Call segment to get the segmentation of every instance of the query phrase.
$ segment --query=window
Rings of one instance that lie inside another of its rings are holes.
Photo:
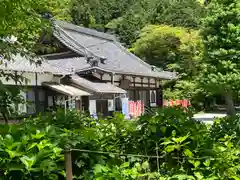
[[[156,95],[154,91],[151,91],[150,97],[151,101],[151,103],[155,103],[156,101]]]
[[[40,112],[44,112],[45,108],[45,91],[41,89],[41,90],[38,91],[39,109]]]
[[[122,111],[122,105],[121,98],[116,98],[115,101],[115,110],[118,111]]]
[[[150,106],[156,106],[156,90],[150,90]]]
[[[27,113],[27,108],[26,103],[21,103],[19,104],[18,105],[18,112],[19,114],[23,114]],[[24,102],[26,101],[26,92],[24,91],[20,91],[20,96],[23,98]]]
[[[139,91],[140,99],[144,104],[144,105],[148,105],[147,94],[148,91]]]
[[[28,90],[26,94],[27,106],[27,112],[28,114],[32,114],[36,113],[35,97],[35,91],[34,93],[33,89],[29,89],[31,90]]]
[[[127,92],[129,100],[132,101],[134,100],[134,91],[132,90],[128,90]]]

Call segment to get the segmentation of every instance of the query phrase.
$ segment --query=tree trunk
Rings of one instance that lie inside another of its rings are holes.
[[[231,116],[234,115],[235,115],[236,111],[235,113],[235,109],[232,95],[231,91],[229,91],[225,93],[225,101],[227,108],[227,114]]]
[[[7,123],[8,125],[8,119],[5,113],[2,112],[3,117],[6,125]]]

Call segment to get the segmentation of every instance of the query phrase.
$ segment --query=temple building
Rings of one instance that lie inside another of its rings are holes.
[[[153,107],[162,106],[163,100],[161,84],[161,80],[170,80],[176,77],[174,73],[166,71],[160,71],[155,67],[148,64],[130,52],[118,42],[114,36],[91,29],[81,27],[62,21],[54,21],[54,29],[50,43],[54,42],[58,42],[58,50],[53,53],[41,55],[39,63],[31,63],[20,56],[15,56],[12,62],[7,61],[0,66],[0,69],[5,72],[10,72],[24,77],[29,80],[20,83],[16,81],[2,79],[3,83],[12,86],[23,86],[27,87],[27,91],[22,91],[22,94],[27,101],[32,103],[18,105],[18,110],[24,113],[30,114],[45,111],[51,106],[62,105],[66,108],[76,108],[83,111],[90,111],[90,113],[101,113],[104,115],[109,115],[114,111],[122,111],[122,99],[126,98],[130,101],[141,101],[145,107]]]

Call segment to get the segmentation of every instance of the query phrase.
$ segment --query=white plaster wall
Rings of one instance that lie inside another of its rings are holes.
[[[111,76],[108,74],[104,74],[103,76],[103,80],[107,81],[111,81]],[[120,81],[121,78],[122,80],[122,76],[120,75],[115,75],[114,77],[114,81]],[[135,80],[135,82],[140,83],[142,82],[141,77],[136,77]],[[131,81],[132,83],[133,81],[133,80],[132,76],[126,76],[125,79],[127,79]],[[143,78],[143,83],[148,83],[148,78],[146,77]],[[150,78],[150,83],[155,83],[155,79],[154,78]],[[96,74],[95,76],[100,78],[101,77]]]
[[[111,81],[111,76],[108,74],[104,74],[102,78],[103,80],[107,81]],[[95,72],[94,76],[100,79],[102,77],[96,73]],[[114,76],[115,80],[116,82],[116,79]]]
[[[153,78],[151,78],[150,81],[150,83],[155,83],[155,79]]]

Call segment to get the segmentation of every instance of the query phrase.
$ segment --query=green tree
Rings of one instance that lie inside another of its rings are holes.
[[[111,29],[118,35],[120,40],[124,43],[129,46],[137,39],[142,28],[148,24],[162,24],[169,25],[186,27],[195,28],[199,28],[200,19],[204,16],[205,12],[205,8],[199,3],[195,0],[183,0],[185,1],[173,0],[169,1],[169,0],[158,1],[154,0],[140,0],[133,4],[131,10],[127,11],[125,15],[121,17],[118,21],[114,20],[108,24],[112,25]]]
[[[240,18],[239,20],[240,12],[240,2],[237,0],[212,0],[208,6],[209,12],[208,16],[205,18],[202,30],[202,36],[204,41],[205,51],[205,56],[204,61],[207,65],[202,74],[199,80],[203,87],[210,92],[222,95],[225,99],[227,108],[227,113],[231,115],[235,114],[234,101],[234,97],[239,90],[240,86],[240,65],[239,61],[240,53]]]
[[[205,9],[204,7],[199,1],[195,0],[160,0],[162,1],[157,1],[152,17],[152,23],[157,24],[165,24],[169,25],[186,27],[193,28],[197,28],[199,27],[201,18],[203,17],[205,13]]]
[[[137,55],[144,59],[147,62],[158,67],[166,69],[174,70],[181,74],[181,77],[187,78],[196,74],[198,70],[198,66],[201,59],[202,47],[202,42],[200,37],[198,31],[191,30],[180,27],[175,27],[163,25],[150,25],[146,27],[141,31],[140,37],[133,46],[132,51]]]
[[[194,107],[198,109],[203,109],[205,104],[204,102],[211,97],[211,94],[207,92],[201,87],[200,88],[196,80],[199,74],[204,66],[201,60],[203,55],[203,44],[200,36],[198,31],[194,30],[187,29],[182,27],[175,27],[164,25],[150,25],[145,27],[140,34],[140,37],[133,46],[132,51],[147,62],[158,67],[169,70],[178,72],[178,77],[177,81],[173,81],[164,83],[164,99],[189,99]]]
[[[128,9],[134,1],[132,0],[125,0],[121,1],[113,0],[73,0],[72,6],[71,9],[71,14],[73,22],[73,23],[87,27],[95,28],[100,30],[105,31],[105,25],[109,23],[112,20],[119,17],[123,16]]]
[[[82,25],[86,27],[90,27],[105,31],[109,30],[117,35],[122,43],[123,43],[127,46],[131,46],[132,43],[137,39],[141,29],[148,24],[162,24],[195,28],[198,28],[200,20],[205,14],[205,8],[202,4],[195,0],[165,0],[161,1],[155,0],[142,0],[132,1],[123,0],[125,1],[109,0],[74,0],[72,8],[71,15],[75,24]]]
[[[27,0],[19,1],[21,0],[14,1],[8,0],[4,0],[0,2],[0,53],[3,58],[9,59],[14,54],[21,53],[22,55],[27,54],[33,53],[35,44],[39,38],[45,27],[49,27],[49,23],[41,17],[45,13],[51,13],[54,17],[63,19],[68,18],[67,14],[68,0],[61,1],[59,0],[55,1],[49,0]]]
[[[27,60],[33,61],[33,57],[37,51],[36,47],[36,43],[40,41],[43,34],[51,30],[51,25],[50,21],[46,19],[47,13],[53,14],[54,18],[61,19],[68,19],[71,17],[68,15],[69,5],[69,0],[18,0],[14,1],[10,0],[4,0],[0,2],[0,59],[1,63],[6,60],[14,59],[14,55],[19,54],[26,57]],[[6,122],[8,118],[13,111],[12,104],[19,102],[21,98],[18,93],[7,88],[0,82],[0,92],[1,96],[0,101],[1,106],[0,111],[4,118]],[[1,78],[12,79],[17,82],[23,79],[19,76],[16,77],[14,73],[10,73],[1,71],[0,76]]]

